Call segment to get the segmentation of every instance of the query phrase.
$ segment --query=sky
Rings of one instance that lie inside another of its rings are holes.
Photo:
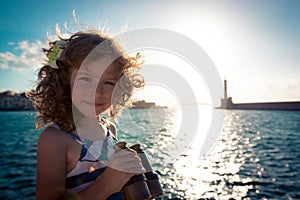
[[[31,89],[36,76],[37,71],[42,65],[43,56],[40,49],[47,46],[47,34],[54,35],[56,23],[63,27],[64,23],[70,24],[74,23],[73,9],[82,24],[87,24],[100,29],[110,28],[110,32],[116,34],[125,30],[129,31],[144,28],[160,28],[175,31],[186,36],[201,46],[214,63],[222,80],[226,78],[228,82],[228,96],[232,96],[234,102],[296,101],[300,101],[300,1],[294,0],[261,0],[193,1],[163,1],[159,0],[147,1],[130,0],[126,1],[118,1],[114,0],[108,1],[96,0],[88,1],[76,1],[66,0],[62,1],[12,0],[0,0],[0,91],[10,90],[21,91]],[[167,99],[163,94],[170,92],[166,90],[159,95],[151,94]],[[158,89],[155,85],[152,90]],[[195,84],[192,80],[189,84]],[[193,89],[199,87],[194,85]]]

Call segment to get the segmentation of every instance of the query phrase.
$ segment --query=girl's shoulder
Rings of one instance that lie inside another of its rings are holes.
[[[69,136],[63,131],[57,128],[52,126],[49,126],[45,128],[41,133],[38,140],[38,146],[45,146],[49,148],[54,147],[58,148],[63,149],[67,148],[69,144],[73,143],[73,139]]]
[[[40,139],[41,137],[45,137],[49,138],[49,139],[53,137],[54,138],[58,138],[62,139],[62,138],[66,137],[66,136],[65,132],[55,126],[48,126],[41,132]]]

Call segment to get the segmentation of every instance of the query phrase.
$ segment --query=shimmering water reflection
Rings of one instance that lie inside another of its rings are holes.
[[[267,199],[273,198],[276,199],[291,199],[300,198],[300,188],[299,184],[300,176],[300,164],[299,160],[300,156],[300,112],[258,111],[226,111],[224,125],[215,147],[212,150],[202,161],[197,158],[199,152],[196,147],[191,149],[183,155],[175,162],[166,166],[160,172],[168,194],[165,198],[174,199]]]

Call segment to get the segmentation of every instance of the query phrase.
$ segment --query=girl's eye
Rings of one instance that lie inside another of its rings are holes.
[[[83,77],[79,78],[79,80],[88,81],[88,82],[91,81],[91,78],[87,77]]]
[[[115,86],[115,83],[111,81],[107,81],[103,84],[108,85]]]

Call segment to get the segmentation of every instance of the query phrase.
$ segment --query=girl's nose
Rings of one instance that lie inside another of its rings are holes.
[[[96,89],[96,95],[101,96],[105,95],[104,94],[104,89],[102,85],[103,84],[99,84]]]

